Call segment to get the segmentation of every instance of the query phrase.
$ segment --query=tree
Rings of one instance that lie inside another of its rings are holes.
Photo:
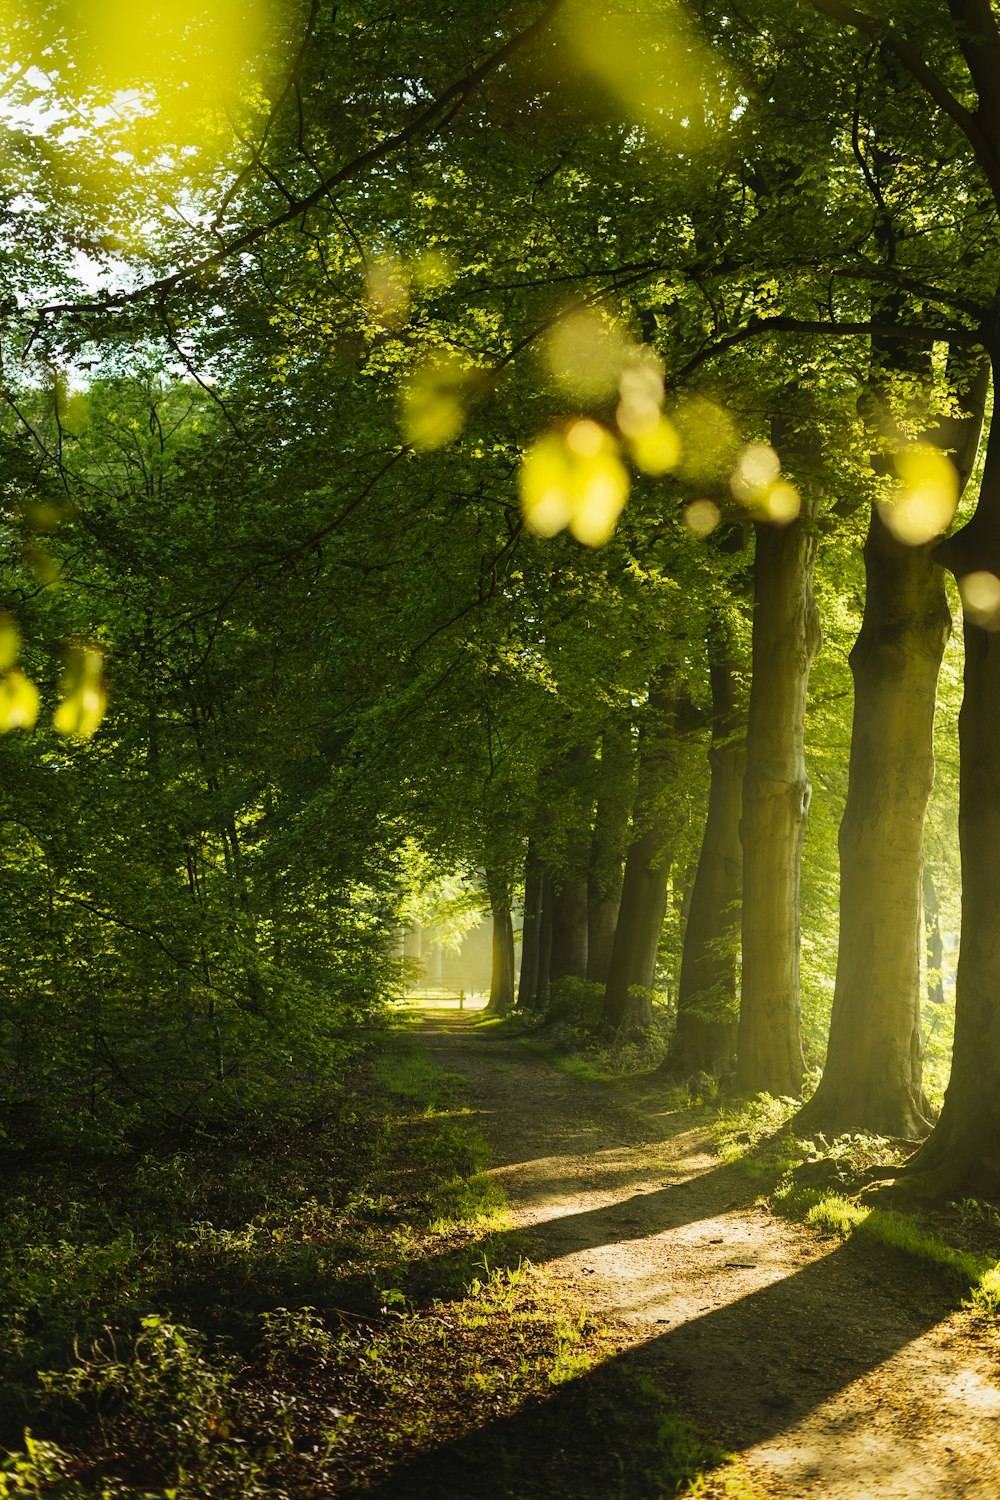
[[[592,834],[588,872],[588,912],[587,981],[604,985],[607,981],[620,906],[625,850],[629,819],[634,798],[634,751],[630,724],[620,719],[608,724],[601,737],[600,774]]]
[[[675,669],[665,667],[651,683],[640,726],[637,777],[631,837],[626,856],[621,899],[604,998],[603,1019],[613,1028],[648,1025],[652,1019],[652,995],[657,951],[667,903],[668,887],[675,843],[683,820],[683,809],[677,796],[678,768],[683,701]]]
[[[744,855],[744,890],[742,912],[743,974],[737,1056],[737,1080],[746,1091],[790,1095],[798,1093],[804,1071],[801,1037],[799,986],[800,917],[799,902],[801,846],[811,793],[804,757],[804,722],[809,671],[820,642],[820,624],[810,588],[817,543],[818,494],[806,468],[804,491],[806,498],[799,516],[785,527],[758,522],[755,527],[753,643],[741,833]],[[785,410],[783,430],[802,448],[804,415]]]
[[[855,693],[848,796],[840,833],[841,883],[840,945],[827,1060],[820,1086],[799,1117],[803,1126],[835,1132],[851,1128],[916,1138],[929,1128],[921,1078],[920,1001],[920,925],[925,816],[933,778],[933,724],[939,668],[950,624],[942,573],[928,541],[918,546],[893,534],[877,507],[873,507],[865,547],[866,589],[863,625],[850,657]],[[970,475],[978,445],[985,391],[984,366],[965,397],[967,415],[943,424],[933,436],[954,452],[962,486]]]
[[[995,618],[991,587],[1000,532],[1000,434],[994,424],[990,432],[979,499],[973,517],[938,549],[938,559],[955,573],[965,600],[966,687],[960,721],[960,833],[963,886],[962,936],[957,985],[953,1068],[942,1114],[923,1147],[906,1166],[922,1192],[954,1192],[971,1181],[997,1182],[993,1154],[998,1125],[1000,1053],[995,1045],[995,987],[1000,955],[992,915],[1000,885],[1000,753],[992,727],[1000,684],[1000,660],[990,628]],[[919,8],[928,33],[945,42],[942,65],[930,65],[907,33],[833,0],[813,0],[816,9],[867,35],[877,35],[919,83],[979,171],[978,203],[986,187],[994,226],[1000,199],[1000,93],[992,60],[1000,32],[992,9],[973,0],[953,0],[946,13],[936,3]],[[987,350],[995,376],[1000,347],[991,333],[991,292],[981,305],[980,322],[972,337]],[[974,111],[967,108],[955,90],[974,90],[978,102]]]
[[[730,628],[718,615],[709,620],[707,647],[712,703],[709,755],[710,789],[704,830],[684,933],[678,998],[677,1031],[663,1070],[689,1075],[701,1071],[717,1074],[730,1072],[735,1054],[739,1006],[738,963],[741,919],[742,861],[740,826],[745,758],[745,711],[741,698]]]

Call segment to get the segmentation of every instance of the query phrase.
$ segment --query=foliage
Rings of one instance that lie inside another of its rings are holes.
[[[102,1223],[93,1198],[67,1206],[56,1189],[30,1221],[27,1208],[7,1219],[3,1311],[21,1328],[18,1348],[8,1339],[4,1362],[20,1383],[6,1394],[5,1437],[13,1445],[18,1421],[30,1416],[32,1428],[0,1470],[0,1494],[219,1496],[291,1496],[316,1483],[335,1495],[407,1470],[426,1452],[447,1465],[451,1448],[482,1439],[512,1483],[528,1485],[541,1397],[557,1402],[548,1420],[579,1450],[579,1408],[603,1415],[592,1453],[600,1468],[610,1445],[633,1472],[629,1495],[670,1494],[722,1460],[650,1381],[616,1369],[617,1344],[564,1285],[522,1260],[493,1178],[467,1175],[483,1150],[470,1121],[454,1113],[455,1083],[406,1038],[394,1033],[379,1052],[385,1088],[374,1094],[362,1077],[364,1136],[350,1140],[350,1108],[315,1136],[234,1139],[211,1153],[194,1144],[165,1157],[106,1164],[116,1196]],[[501,1425],[523,1417],[525,1426],[515,1442]]]
[[[51,1401],[92,1400],[112,1448],[166,1400],[147,1367],[158,1360],[193,1413],[227,1405],[273,1327],[313,1365],[341,1359],[326,1341],[342,1296],[378,1318],[430,1296],[414,1246],[460,1222],[488,1233],[500,1206],[447,1083],[428,1084],[421,1062],[392,1086],[416,1116],[407,1149],[427,1185],[419,1235],[369,1190],[369,1156],[392,1151],[392,1130],[353,1082],[406,975],[394,953],[399,925],[421,919],[454,945],[479,911],[516,902],[529,849],[550,876],[615,889],[627,817],[610,853],[592,847],[602,803],[634,799],[631,769],[611,787],[604,749],[616,729],[631,754],[660,682],[676,704],[657,802],[672,813],[669,895],[646,1034],[601,1033],[598,987],[564,979],[551,994],[544,1035],[571,1067],[612,1074],[656,1066],[674,1027],[684,929],[709,787],[704,755],[712,699],[706,631],[722,622],[740,686],[749,674],[751,531],[799,514],[792,451],[809,445],[825,645],[810,682],[807,759],[814,788],[803,861],[802,1011],[808,1066],[821,1066],[837,965],[838,841],[850,749],[849,654],[864,608],[861,544],[871,509],[914,544],[932,543],[955,509],[951,467],[915,440],[954,411],[962,383],[942,350],[963,348],[994,320],[1000,233],[974,117],[964,29],[938,0],[908,0],[885,26],[827,4],[650,6],[641,18],[581,3],[393,9],[284,3],[152,8],[141,36],[116,0],[85,6],[8,5],[0,59],[6,189],[0,204],[0,478],[6,563],[0,593],[0,993],[0,1143],[10,1211],[0,1235],[5,1354],[22,1402],[33,1363],[52,1368]],[[957,631],[944,665],[927,847],[949,993],[924,1015],[927,1092],[936,1105],[950,1064],[954,939],[959,923],[957,712],[963,670]],[[776,1177],[811,1155],[846,1173],[879,1144],[798,1141],[776,1132],[792,1103],[763,1099],[726,1114],[722,1146]],[[256,1484],[235,1440],[192,1419],[184,1463]],[[9,1467],[8,1488],[77,1483],[42,1440]],[[344,1344],[343,1360],[398,1367],[391,1322]],[[104,1320],[121,1330],[120,1356],[105,1343],[66,1372],[73,1337],[91,1350]],[[914,346],[913,369],[880,368],[900,329]],[[328,1415],[315,1418],[334,1451],[354,1436]],[[306,1418],[266,1410],[296,1446]],[[917,49],[947,106],[928,109]],[[775,423],[793,395],[802,432]],[[134,1446],[137,1473],[164,1455]]]

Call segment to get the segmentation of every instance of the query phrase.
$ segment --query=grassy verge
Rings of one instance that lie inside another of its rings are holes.
[[[990,1318],[1000,1317],[1000,1209],[969,1198],[919,1211],[888,1210],[861,1200],[868,1191],[867,1176],[872,1168],[896,1166],[912,1149],[912,1144],[858,1132],[833,1138],[797,1138],[788,1122],[800,1102],[763,1096],[720,1112],[716,1124],[716,1142],[723,1160],[740,1163],[749,1178],[757,1182],[774,1210],[846,1239],[855,1237],[881,1246],[930,1267],[968,1298],[969,1304]]]
[[[7,1217],[0,1226],[0,1353],[6,1374],[0,1410],[0,1496],[51,1496],[55,1500],[226,1500],[359,1494],[505,1497],[731,1495],[750,1493],[722,1453],[676,1413],[668,1397],[623,1358],[615,1335],[595,1322],[572,1286],[521,1261],[501,1193],[483,1169],[487,1151],[462,1100],[460,1079],[440,1072],[404,1031],[387,1034],[326,1120],[296,1131],[255,1128],[214,1139],[167,1140],[105,1159],[47,1162],[44,1177],[25,1167],[6,1175]]]

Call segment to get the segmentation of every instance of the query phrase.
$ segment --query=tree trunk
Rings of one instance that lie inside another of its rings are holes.
[[[603,1020],[613,1027],[649,1025],[652,1020],[651,990],[654,984],[656,955],[666,907],[672,852],[678,829],[678,811],[672,796],[676,754],[676,704],[651,685],[646,723],[640,741],[636,799],[632,839],[626,857],[621,902],[604,999]]]
[[[735,1055],[738,1019],[738,968],[743,855],[740,840],[740,823],[746,754],[744,711],[737,698],[733,667],[719,622],[714,619],[709,626],[708,649],[712,702],[712,738],[709,750],[710,786],[706,823],[685,928],[679,982],[677,1032],[663,1071],[687,1074],[702,1071],[718,1075],[731,1069]]]
[[[542,875],[540,899],[540,915],[538,941],[538,959],[535,1008],[543,1012],[549,1004],[553,924],[553,894],[551,874],[545,869]]]
[[[540,942],[540,928],[542,911],[543,871],[534,843],[529,841],[525,864],[524,907],[522,934],[522,952],[520,978],[517,996],[517,1007],[521,1010],[537,1009]]]
[[[513,927],[509,889],[499,877],[488,873],[487,879],[492,919],[492,957],[491,986],[487,1014],[505,1015],[513,1009],[515,998],[514,975],[515,971]]]
[[[937,895],[930,869],[925,862],[923,876],[923,902],[927,992],[928,1004],[941,1007],[945,1001],[943,978],[944,946],[940,923],[940,913]]]
[[[955,1196],[966,1190],[994,1195],[1000,1191],[1000,1004],[997,999],[1000,970],[1000,773],[1000,633],[975,622],[966,608],[964,697],[959,722],[960,754],[960,798],[959,825],[962,877],[961,941],[956,983],[956,1016],[952,1072],[941,1115],[926,1142],[906,1166],[918,1191],[929,1196]],[[961,583],[972,572],[1000,573],[1000,420],[992,422],[979,505],[970,523],[940,547],[939,555]],[[995,382],[1000,351],[992,350]]]
[[[801,516],[786,527],[756,523],[752,665],[741,835],[744,857],[744,892],[742,916],[743,977],[738,1037],[737,1079],[742,1090],[788,1096],[798,1093],[804,1072],[800,1016],[800,872],[802,844],[811,791],[804,760],[804,721],[809,671],[822,637],[811,585],[816,549],[815,504],[804,501]]]
[[[933,730],[939,668],[951,626],[942,573],[929,545],[911,547],[894,538],[874,509],[865,546],[866,591],[863,624],[850,657],[855,689],[848,794],[840,831],[841,881],[839,952],[827,1058],[821,1085],[798,1117],[803,1127],[835,1133],[857,1128],[910,1139],[927,1134],[930,1110],[923,1092],[920,1029],[920,972],[923,833],[934,773]],[[949,420],[930,436],[955,451],[960,478],[968,478],[979,445],[987,371],[981,360],[966,401],[967,413]],[[912,352],[906,369],[915,368]]]
[[[911,547],[893,538],[874,509],[865,546],[866,598],[863,625],[850,657],[855,693],[847,801],[840,831],[841,885],[839,952],[827,1060],[820,1086],[799,1117],[804,1127],[835,1132],[859,1128],[885,1135],[913,1137],[925,1134],[929,1124],[921,1082],[920,1005],[920,922],[923,834],[927,804],[933,783],[933,726],[937,678],[951,623],[941,573],[927,546]]]
[[[552,934],[549,976],[552,983],[566,977],[585,979],[587,971],[588,917],[587,883],[585,878],[568,878],[553,883],[552,914]]]
[[[588,887],[588,938],[586,979],[594,983],[606,985],[621,902],[620,888],[617,896],[603,895],[591,882]]]
[[[596,805],[588,878],[588,923],[587,980],[606,985],[620,906],[629,818],[634,796],[634,757],[630,724],[616,724],[604,732],[601,749],[601,789]]]

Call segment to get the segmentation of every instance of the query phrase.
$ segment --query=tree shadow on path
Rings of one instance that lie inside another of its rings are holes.
[[[518,1070],[521,1089],[511,1095],[490,1071],[491,1056],[515,1061],[513,1047],[475,1032],[459,1039],[452,1032],[434,1048],[445,1065],[470,1070],[472,1089],[487,1101],[497,1155],[516,1201],[543,1216],[529,1228],[491,1235],[482,1241],[491,1266],[515,1263],[524,1248],[539,1263],[592,1253],[604,1280],[621,1275],[621,1307],[652,1336],[589,1373],[555,1388],[552,1395],[412,1462],[373,1491],[382,1500],[417,1500],[430,1495],[485,1500],[537,1500],[561,1497],[642,1500],[673,1494],[696,1461],[684,1465],[685,1431],[671,1437],[662,1399],[649,1391],[669,1392],[679,1407],[736,1451],[775,1441],[938,1324],[962,1299],[942,1288],[939,1276],[867,1242],[830,1245],[787,1225],[773,1225],[751,1208],[760,1185],[749,1182],[742,1163],[693,1171],[682,1152],[656,1159],[656,1142],[680,1142],[691,1120],[665,1111],[639,1122],[610,1091],[597,1099],[591,1083],[552,1073],[549,1062],[530,1055]],[[842,1464],[839,1494],[868,1494],[866,1466],[876,1462],[889,1493],[934,1496],[966,1492],[908,1484],[919,1450],[883,1425],[875,1428],[875,1398],[865,1385],[813,1422],[824,1437],[824,1465]],[[916,1383],[950,1377],[948,1358],[924,1349],[902,1356]],[[644,1171],[658,1184],[649,1191],[563,1213],[573,1200],[612,1195]],[[658,1425],[681,1457],[651,1463]],[[543,1151],[523,1152],[536,1110]],[[647,1167],[629,1160],[633,1145],[654,1150]],[[433,1284],[447,1268],[445,1256],[429,1274]],[[699,1156],[705,1143],[697,1129],[690,1135]],[[588,1103],[597,1116],[573,1118]],[[576,1154],[589,1158],[584,1169],[572,1167]],[[614,1136],[620,1122],[632,1140]]]
[[[487,1500],[527,1500],[533,1497],[623,1496],[631,1500],[673,1492],[630,1465],[645,1436],[629,1418],[629,1404],[650,1385],[670,1392],[731,1448],[744,1451],[793,1427],[823,1402],[894,1355],[938,1322],[959,1299],[943,1298],[939,1285],[910,1283],[906,1306],[874,1295],[872,1288],[872,1249],[846,1243],[800,1269],[723,1306],[701,1314],[606,1362],[593,1372],[556,1388],[551,1396],[410,1464],[373,1492],[383,1500],[412,1500],[431,1495]],[[863,1404],[841,1418],[840,1441],[849,1447],[852,1435],[863,1437],[871,1414]]]

